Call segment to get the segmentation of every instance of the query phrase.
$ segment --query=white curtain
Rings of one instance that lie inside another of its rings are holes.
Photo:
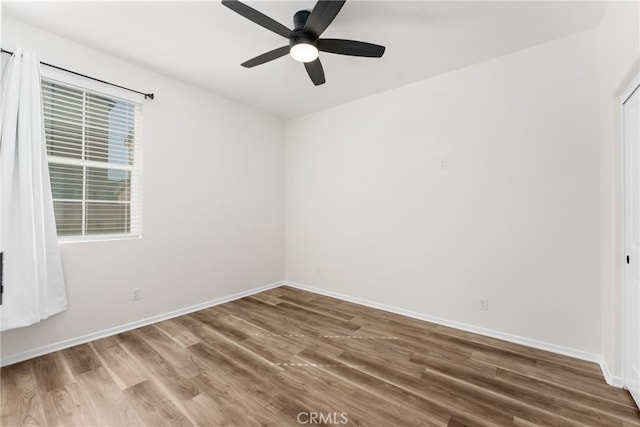
[[[2,80],[2,101],[0,115],[0,249],[4,254],[4,291],[2,304],[0,308],[0,331],[30,325],[66,309],[68,305],[57,238],[45,145],[41,94],[40,65],[36,55],[30,52],[23,52],[18,47],[5,68]]]

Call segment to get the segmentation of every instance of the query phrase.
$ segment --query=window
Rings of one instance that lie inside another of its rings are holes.
[[[85,236],[89,238],[97,236],[139,236],[141,230],[140,133],[140,122],[141,104],[43,78],[42,83],[43,108],[46,144],[58,238]]]

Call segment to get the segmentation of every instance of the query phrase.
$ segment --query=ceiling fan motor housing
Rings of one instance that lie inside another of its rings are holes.
[[[303,43],[309,44],[314,46],[318,49],[318,40],[317,36],[304,32],[303,28],[310,14],[310,12],[306,10],[302,10],[295,13],[293,21],[294,21],[294,29],[290,36],[290,41],[289,45],[292,47],[298,44]]]
[[[315,38],[301,31],[294,31],[290,38],[289,46],[292,47],[301,43],[304,43],[312,45],[318,48],[318,42],[317,38]]]
[[[300,30],[302,30],[306,23],[311,12],[307,10],[302,10],[295,13],[293,18],[294,26],[294,32]]]

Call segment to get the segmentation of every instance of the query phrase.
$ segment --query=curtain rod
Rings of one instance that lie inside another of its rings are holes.
[[[47,63],[41,61],[41,64],[56,69],[76,75],[105,84],[120,88],[129,91],[143,95],[145,99],[154,99],[154,93],[146,93],[142,92],[129,88],[109,82],[80,73],[67,69]],[[13,55],[13,52],[1,48],[1,52],[6,54]]]

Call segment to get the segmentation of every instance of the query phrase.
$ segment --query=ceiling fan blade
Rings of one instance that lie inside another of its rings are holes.
[[[317,37],[321,35],[331,23],[343,6],[346,0],[342,1],[321,0],[316,3],[304,26],[303,31],[314,35]]]
[[[291,30],[278,22],[258,11],[236,0],[222,0],[222,4],[235,12],[257,24],[269,30],[286,38],[290,38]]]
[[[325,83],[325,78],[323,68],[319,59],[317,59],[311,62],[304,63],[307,72],[312,81],[316,86],[321,85]]]
[[[278,48],[260,55],[248,60],[241,64],[243,67],[248,68],[254,67],[276,59],[289,54],[290,48],[289,46],[285,46]]]
[[[319,39],[319,50],[330,53],[364,57],[382,57],[385,51],[385,47],[378,45],[364,42],[340,39]]]

